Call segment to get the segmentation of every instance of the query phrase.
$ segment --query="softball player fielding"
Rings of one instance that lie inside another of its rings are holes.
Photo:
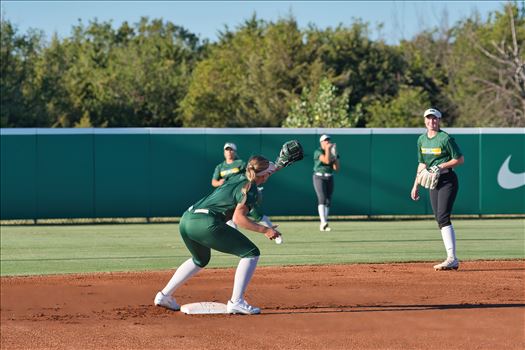
[[[227,181],[235,176],[243,176],[246,169],[246,165],[244,161],[238,158],[236,143],[231,142],[226,142],[223,147],[225,160],[215,167],[211,182],[213,187],[218,187],[223,185]],[[249,215],[251,219],[256,222],[261,222],[268,227],[274,226],[269,217],[263,213],[259,202],[262,201],[262,188],[259,186],[259,200],[257,204],[253,206]],[[228,220],[227,224],[234,228],[238,228],[232,220]],[[279,244],[283,242],[280,237],[274,241]]]
[[[232,295],[227,304],[227,313],[254,314],[260,313],[260,309],[250,305],[244,300],[244,294],[255,270],[260,254],[258,247],[239,231],[225,223],[231,218],[240,227],[256,232],[263,233],[268,239],[273,240],[280,236],[275,226],[269,227],[257,224],[249,219],[247,215],[256,202],[259,196],[257,186],[265,183],[276,169],[275,165],[262,156],[254,156],[249,160],[245,175],[232,178],[193,205],[183,214],[179,227],[182,238],[192,257],[184,262],[176,271],[173,276],[164,288],[158,292],[154,300],[155,305],[165,307],[172,310],[179,310],[180,306],[172,295],[177,289],[209,263],[211,255],[211,249],[241,257],[235,275]]]

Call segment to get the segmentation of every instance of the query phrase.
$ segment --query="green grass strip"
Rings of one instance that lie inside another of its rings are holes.
[[[110,224],[106,225],[1,226],[0,266],[1,276],[124,271],[174,269],[190,256],[179,235],[177,224]],[[412,221],[339,221],[331,223],[332,232],[320,232],[317,222],[282,222],[279,228],[283,234],[284,244],[278,245],[266,239],[263,235],[250,232],[244,232],[261,250],[260,266],[291,265],[436,261],[444,259],[444,249],[440,233],[434,221],[430,220]],[[457,237],[457,250],[460,260],[525,259],[525,219],[504,219],[484,220],[454,220]],[[239,258],[213,251],[210,268],[236,266]]]

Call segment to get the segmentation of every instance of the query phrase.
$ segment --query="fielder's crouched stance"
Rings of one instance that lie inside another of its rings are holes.
[[[429,189],[431,205],[440,230],[447,254],[446,260],[434,266],[435,270],[458,270],[459,262],[456,256],[456,243],[455,232],[450,219],[452,209],[458,190],[458,179],[453,168],[464,163],[464,158],[458,146],[452,137],[440,129],[441,112],[432,108],[424,111],[425,124],[427,132],[420,136],[418,140],[418,162],[417,175],[411,193],[411,199],[419,200],[418,185]]]
[[[250,305],[244,300],[244,294],[255,270],[260,254],[259,249],[249,239],[236,229],[225,223],[232,218],[235,224],[243,228],[256,232],[263,233],[268,239],[273,240],[279,237],[280,233],[276,230],[276,226],[268,227],[258,224],[250,220],[247,215],[258,199],[258,191],[257,186],[262,184],[277,170],[296,161],[290,159],[283,164],[276,165],[261,156],[254,156],[249,160],[246,170],[245,176],[239,176],[227,182],[189,208],[183,215],[179,227],[182,238],[192,256],[178,268],[166,286],[155,297],[153,304],[178,311],[180,307],[172,295],[181,285],[207,265],[210,259],[211,249],[241,257],[235,274],[233,290],[231,298],[227,304],[227,313],[254,314],[260,313],[260,309]],[[302,147],[301,153],[298,159],[302,159]]]

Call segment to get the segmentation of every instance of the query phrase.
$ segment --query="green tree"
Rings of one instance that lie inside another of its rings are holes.
[[[406,63],[396,48],[389,46],[381,41],[374,42],[369,38],[370,34],[368,24],[357,20],[349,27],[339,26],[334,29],[321,30],[311,26],[306,32],[306,50],[308,55],[321,63],[322,67],[316,71],[331,78],[335,86],[341,91],[347,92],[349,100],[348,111],[354,121],[351,125],[359,127],[366,126],[368,116],[366,112],[368,105],[377,100],[396,95],[403,80],[403,72],[406,68]],[[308,81],[309,86],[315,85],[313,81]],[[313,79],[318,79],[317,74],[312,74]]]
[[[290,112],[282,127],[306,128],[313,127],[338,128],[349,127],[353,126],[348,114],[348,103],[349,99],[348,92],[344,92],[341,96],[337,96],[337,88],[332,84],[328,78],[323,78],[320,83],[316,93],[307,88],[303,89],[301,96],[292,104]]]
[[[44,110],[44,103],[34,85],[34,72],[42,46],[42,31],[30,31],[25,35],[19,34],[16,27],[2,17],[0,21],[0,100],[0,127],[33,127],[46,126],[47,122]]]
[[[74,28],[74,34],[71,41],[67,43],[71,65],[65,73],[63,81],[69,96],[70,104],[68,110],[74,112],[62,126],[78,125],[81,118],[96,126],[180,126],[178,111],[179,104],[186,92],[193,67],[201,51],[198,38],[184,29],[169,22],[143,18],[132,28],[126,21],[116,30],[112,29],[110,22],[100,23],[93,21],[86,27],[80,24]]]
[[[180,126],[179,103],[186,94],[193,68],[208,43],[201,44],[199,38],[184,29],[169,22],[144,18],[133,26],[125,22],[115,30],[109,22],[92,21],[85,27],[81,22],[74,26],[70,37],[60,40],[54,35],[48,46],[39,45],[41,37],[36,35],[19,36],[9,22],[2,22],[2,126],[82,127],[89,126],[101,127],[158,126]]]
[[[458,126],[464,126],[521,127],[525,126],[525,54],[523,50],[525,42],[525,5],[521,3],[521,9],[517,3],[506,3],[502,11],[494,11],[485,23],[478,18],[470,18],[461,22],[455,29],[455,43],[451,53],[449,69],[450,83],[448,89],[448,95],[457,103],[459,111]]]
[[[399,91],[398,95],[388,100],[384,101],[376,100],[368,107],[368,112],[370,116],[367,125],[369,127],[423,127],[423,122],[422,113],[431,105],[428,93],[420,87],[416,87],[402,86]]]
[[[416,92],[419,91],[424,92],[428,102],[427,106],[422,106],[420,113],[431,106],[437,107],[444,115],[443,122],[447,125],[453,125],[458,116],[458,111],[456,103],[452,100],[447,91],[450,79],[449,74],[449,59],[453,44],[452,29],[434,29],[429,31],[425,31],[418,34],[410,41],[402,41],[399,46],[400,51],[407,63],[407,68],[404,72],[404,81],[405,91],[409,86],[417,90],[413,92],[418,96],[422,96]]]
[[[194,71],[188,92],[181,105],[184,126],[239,127],[255,127],[280,126],[288,113],[291,99],[298,88],[301,75],[304,69],[304,58],[302,36],[293,18],[283,19],[275,23],[259,20],[254,16],[242,24],[236,32],[227,31],[221,34],[219,42],[211,47],[208,56],[198,64]]]

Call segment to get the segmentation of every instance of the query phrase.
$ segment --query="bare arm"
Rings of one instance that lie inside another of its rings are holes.
[[[441,169],[451,169],[458,166],[463,164],[464,162],[464,156],[459,157],[461,158],[456,159],[452,159],[447,162],[443,163],[438,166]]]
[[[419,200],[418,186],[417,179],[417,174],[421,173],[419,172],[426,168],[426,164],[422,163],[419,163],[417,169],[416,174],[411,192],[411,198],[416,201]]]
[[[234,223],[243,228],[256,232],[262,233],[268,238],[272,240],[281,235],[274,227],[267,227],[256,223],[251,220],[247,217],[249,209],[246,205],[242,204],[238,204],[235,209],[233,216]]]
[[[334,144],[330,143],[329,142],[323,150],[323,154],[319,156],[320,161],[324,164],[329,165],[332,163],[332,167],[335,171],[338,171],[340,167],[339,161],[336,159],[333,163],[331,161],[331,149]]]
[[[213,178],[211,183],[213,187],[218,187],[222,185],[224,183],[225,179],[223,179],[225,178],[221,179],[218,180],[214,179]]]
[[[339,160],[336,160],[333,164],[332,166],[334,171],[339,171],[340,167],[340,165]]]
[[[329,165],[330,163],[330,149],[331,145],[329,142],[323,149],[323,154],[319,156],[319,160],[323,163]],[[320,146],[323,147],[323,145]]]
[[[328,151],[325,150],[325,153],[319,156],[320,161],[325,164],[330,164],[329,155]]]

